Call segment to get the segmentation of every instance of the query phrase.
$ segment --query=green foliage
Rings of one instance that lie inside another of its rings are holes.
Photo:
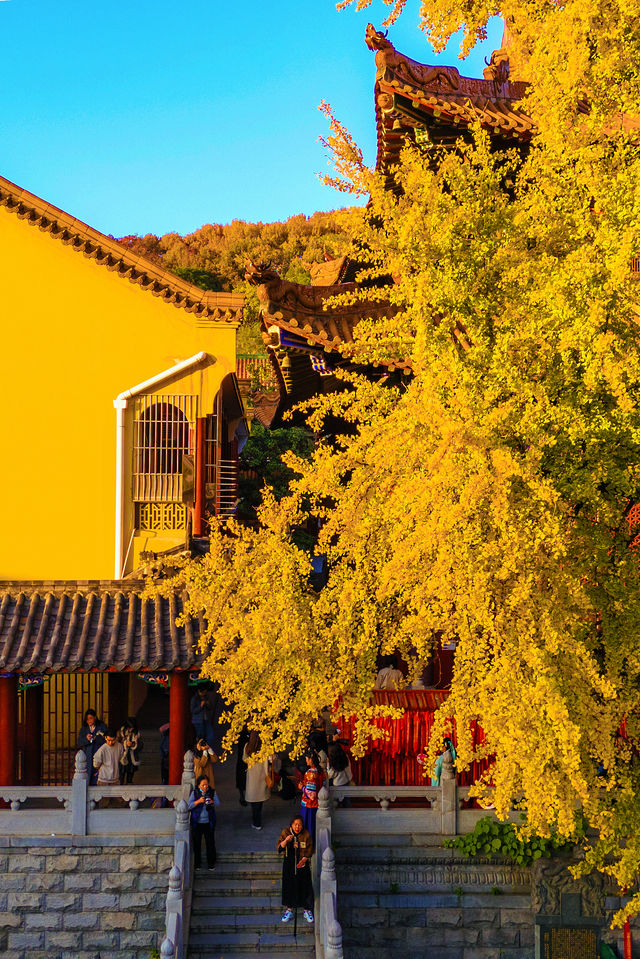
[[[215,291],[219,292],[223,290],[223,282],[220,278],[210,271],[191,267],[177,267],[173,271],[181,278],[188,282],[205,290]]]
[[[528,865],[542,857],[548,858],[557,850],[565,845],[566,841],[554,836],[548,838],[536,836],[521,837],[514,824],[487,816],[478,821],[473,832],[443,841],[444,847],[457,849],[466,856],[497,855],[503,856],[520,865]],[[500,890],[495,887],[491,890],[494,895],[500,894]]]
[[[283,454],[289,451],[304,461],[308,461],[313,451],[314,441],[312,434],[307,430],[297,427],[266,429],[259,423],[255,422],[241,455],[241,469],[244,473],[239,480],[239,491],[241,499],[240,516],[245,519],[255,519],[255,511],[261,501],[261,492],[265,485],[272,489],[276,500],[279,501],[290,493],[290,485],[296,474],[293,469],[283,461]]]

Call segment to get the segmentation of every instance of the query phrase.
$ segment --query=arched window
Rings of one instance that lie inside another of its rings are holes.
[[[190,421],[195,410],[192,396],[140,396],[136,401],[134,431],[134,499],[150,501],[178,501],[181,497],[181,486],[183,455],[190,452]]]

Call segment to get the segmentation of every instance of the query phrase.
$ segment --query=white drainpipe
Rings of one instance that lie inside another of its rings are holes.
[[[177,375],[198,366],[206,361],[215,362],[215,358],[205,352],[199,352],[193,356],[178,363],[172,367],[119,394],[114,401],[114,406],[117,412],[116,479],[115,527],[115,580],[121,579],[124,574],[123,546],[124,542],[124,503],[125,467],[124,437],[125,425],[125,412],[130,398],[139,395]]]

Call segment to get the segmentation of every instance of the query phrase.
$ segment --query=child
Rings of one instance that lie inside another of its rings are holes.
[[[117,740],[115,732],[112,728],[107,728],[104,734],[105,742],[96,752],[93,759],[93,765],[98,771],[98,779],[97,783],[99,786],[120,785],[120,762],[124,754],[124,746]]]
[[[301,817],[305,828],[315,844],[315,829],[318,806],[318,794],[324,778],[320,768],[320,764],[316,753],[311,750],[305,753],[307,768],[299,787],[302,791],[301,806]]]

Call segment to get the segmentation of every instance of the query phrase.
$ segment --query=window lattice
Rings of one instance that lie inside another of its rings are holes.
[[[180,502],[182,495],[182,455],[192,452],[197,410],[197,397],[192,395],[171,394],[167,395],[157,395],[136,396],[134,409],[133,480],[133,497],[135,501],[158,502]]]
[[[186,528],[186,507],[178,503],[137,503],[136,508],[136,525],[139,530],[151,532],[181,530]]]

